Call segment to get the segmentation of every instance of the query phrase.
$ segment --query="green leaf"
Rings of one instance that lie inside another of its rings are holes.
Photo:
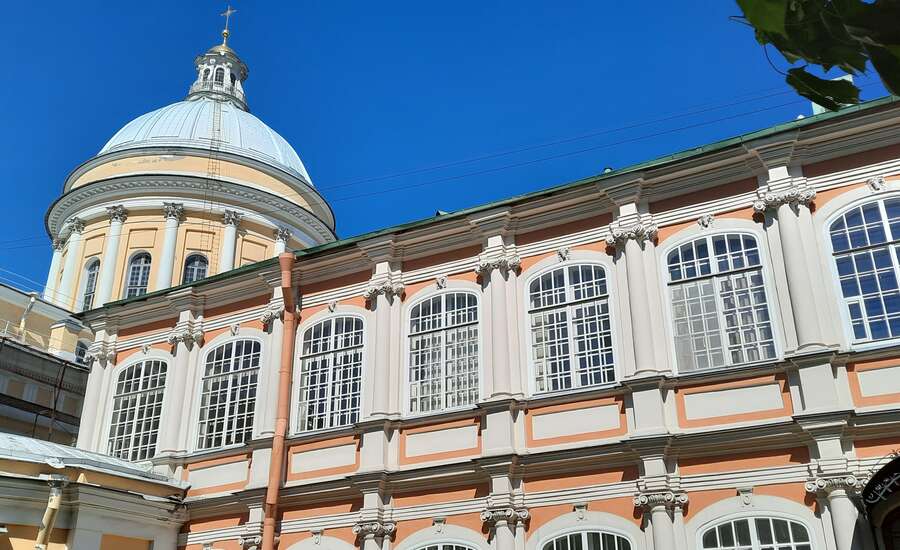
[[[873,66],[878,73],[889,92],[894,95],[900,95],[900,60],[896,53],[896,48],[887,48],[872,46],[867,46],[866,48]]]
[[[768,33],[773,33],[783,35],[785,34],[785,21],[789,3],[788,0],[737,0],[737,2],[747,20],[758,30]]]
[[[814,76],[802,68],[789,69],[786,82],[794,88],[800,95],[829,110],[836,111],[843,105],[859,103],[859,89],[849,81],[843,80],[827,80]]]

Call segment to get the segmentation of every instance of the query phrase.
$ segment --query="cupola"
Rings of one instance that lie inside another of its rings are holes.
[[[229,18],[235,11],[229,7],[222,15],[226,17],[226,23],[222,33],[222,43],[211,48],[205,53],[196,57],[194,62],[197,72],[197,78],[190,88],[187,101],[199,97],[208,97],[222,101],[228,101],[244,111],[249,111],[243,88],[243,82],[248,78],[248,69],[246,65],[238,56],[234,50],[227,45],[229,34]]]

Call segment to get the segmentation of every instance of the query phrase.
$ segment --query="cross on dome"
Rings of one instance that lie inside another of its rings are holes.
[[[227,41],[230,35],[230,19],[237,11],[228,5],[226,10],[220,14],[225,20],[225,25],[222,31],[223,42],[210,48],[205,54],[198,56],[195,60],[195,66],[197,70],[197,78],[189,90],[188,100],[205,97],[221,101],[226,101],[245,111],[249,111],[243,88],[243,83],[248,75],[248,68],[232,48],[227,45]]]
[[[229,5],[227,5],[227,9],[220,15],[225,17],[225,26],[222,32],[223,40],[222,46],[227,44],[227,39],[230,33],[229,29],[230,17],[238,11],[234,9]]]

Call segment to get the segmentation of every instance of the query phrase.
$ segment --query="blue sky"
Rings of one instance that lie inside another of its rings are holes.
[[[230,43],[251,69],[245,87],[252,112],[284,136],[298,151],[316,184],[334,208],[342,238],[432,215],[437,209],[451,211],[557,184],[775,124],[809,113],[809,103],[793,94],[766,60],[748,28],[727,19],[739,11],[732,2],[717,0],[679,2],[507,1],[420,2],[307,1],[273,2],[237,2]],[[43,283],[51,253],[42,218],[71,170],[98,151],[114,132],[134,117],[183,98],[194,76],[192,59],[219,40],[224,3],[206,1],[104,2],[85,0],[78,2],[9,2],[0,18],[0,47],[5,53],[1,94],[0,170],[6,228],[0,242],[0,281],[31,285],[10,272]],[[860,81],[866,100],[886,94],[872,76]]]

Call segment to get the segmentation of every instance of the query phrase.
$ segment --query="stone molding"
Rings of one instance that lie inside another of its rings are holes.
[[[115,363],[115,359],[117,354],[116,348],[114,344],[108,344],[104,342],[96,342],[90,345],[88,352],[85,355],[85,362],[89,365],[96,361],[103,367],[109,364]]]
[[[396,523],[391,521],[372,520],[374,521],[361,521],[354,524],[351,531],[358,537],[365,538],[373,538],[392,537],[396,530]]]
[[[498,256],[484,256],[480,257],[475,267],[476,274],[480,276],[488,276],[493,270],[498,269],[504,272],[517,271],[521,269],[521,259],[518,254],[513,252]]]
[[[201,344],[204,336],[204,332],[201,328],[190,326],[185,327],[175,327],[168,335],[166,341],[171,345],[176,346],[180,343],[184,343],[188,349],[191,349],[194,344]]]
[[[712,226],[714,222],[715,218],[713,214],[704,214],[698,218],[697,222],[700,227],[706,229]]]
[[[69,220],[67,224],[70,229],[72,233],[80,233],[84,230],[85,226],[85,221],[78,217],[74,217]]]
[[[502,507],[504,508],[490,508],[486,509],[480,513],[480,519],[492,529],[499,525],[506,524],[510,525],[523,524],[530,519],[530,512],[525,508]]]
[[[887,184],[887,183],[883,175],[879,175],[868,178],[866,182],[870,189],[877,192],[885,189]]]
[[[237,541],[242,550],[258,550],[262,544],[262,535],[250,535],[246,536],[239,537]]]
[[[168,202],[163,202],[163,213],[165,219],[175,219],[179,221],[183,220],[184,212],[184,207],[182,203]]]
[[[812,479],[808,480],[805,484],[806,491],[818,495],[827,495],[836,490],[843,490],[849,494],[855,494],[862,490],[865,485],[866,481],[852,474],[842,474],[844,475],[824,476],[818,476]]]
[[[668,509],[680,508],[685,506],[688,502],[688,495],[680,491],[661,491],[657,492],[642,492],[635,495],[633,499],[634,507],[649,511],[649,510],[662,506]]]
[[[223,224],[227,226],[230,225],[236,227],[238,227],[244,215],[236,211],[226,209],[223,214]]]
[[[371,302],[377,299],[378,295],[385,295],[390,301],[395,297],[402,297],[405,291],[405,285],[401,282],[394,280],[394,276],[389,276],[375,280],[371,280],[363,295],[366,300]]]
[[[609,229],[609,235],[605,238],[607,245],[612,246],[617,246],[622,245],[629,240],[634,240],[640,244],[645,241],[655,239],[658,233],[658,227],[656,223],[651,220],[646,222],[640,220],[630,224],[610,224]]]
[[[62,250],[64,246],[65,242],[66,241],[58,237],[54,237],[51,242],[51,247],[52,245],[53,250]]]
[[[291,239],[292,233],[291,229],[287,227],[281,226],[273,231],[273,235],[276,241],[282,241],[286,243]]]
[[[815,200],[817,194],[815,189],[809,187],[805,186],[794,186],[788,189],[777,192],[767,192],[754,201],[752,206],[755,213],[762,214],[771,209],[775,209],[783,205],[787,204],[791,206],[799,205],[808,206]]]
[[[127,220],[128,214],[128,210],[124,206],[120,205],[115,205],[106,208],[106,211],[109,218],[110,222],[118,222],[123,223]]]

